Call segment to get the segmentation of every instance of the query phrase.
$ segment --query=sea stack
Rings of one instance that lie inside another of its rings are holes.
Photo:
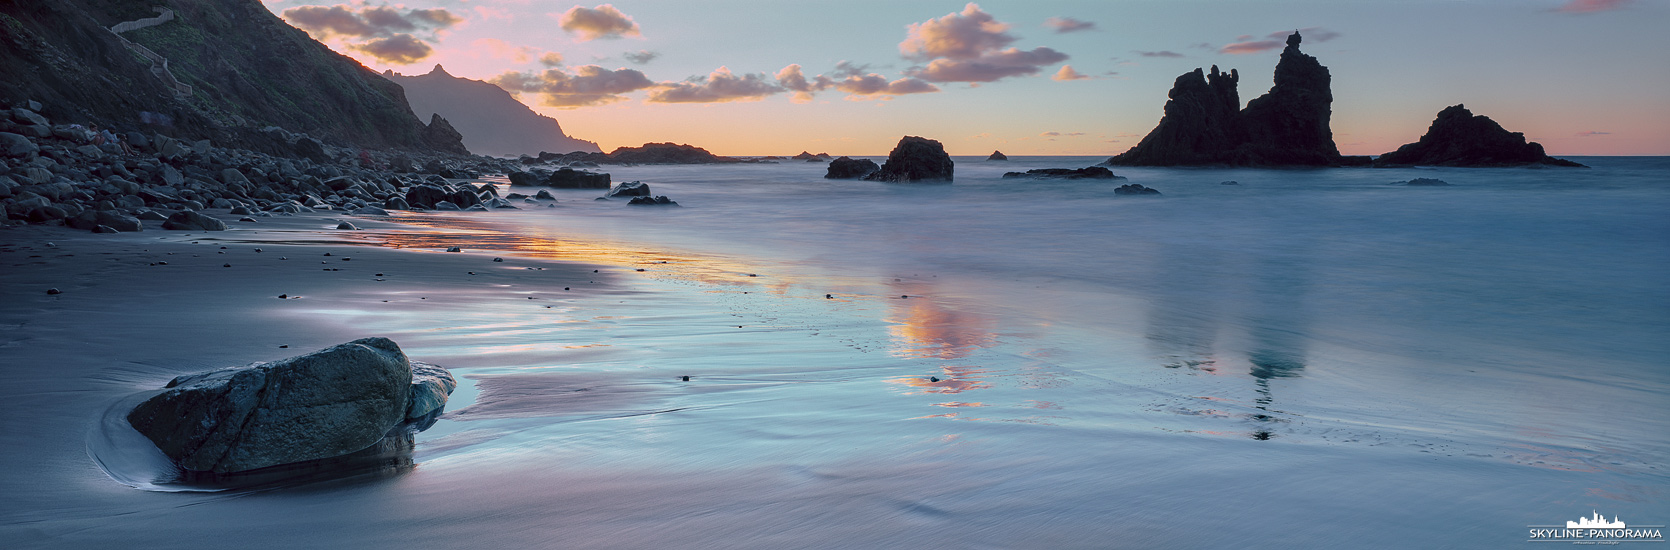
[[[1008,160],[1007,156],[999,151],[995,151],[985,160],[992,161],[1004,161]]]
[[[865,177],[866,180],[899,183],[935,183],[939,182],[950,183],[953,178],[954,164],[940,142],[916,136],[905,136],[890,153],[888,158],[879,170]]]
[[[1144,166],[1231,165],[1240,166],[1335,166],[1345,164],[1363,164],[1366,158],[1341,157],[1334,143],[1329,124],[1331,113],[1330,73],[1315,58],[1300,51],[1301,35],[1297,31],[1290,35],[1275,70],[1274,84],[1267,94],[1248,102],[1246,109],[1239,109],[1238,71],[1223,73],[1214,65],[1209,74],[1198,68],[1177,78],[1165,106],[1165,114],[1157,127],[1134,148],[1107,161],[1111,165]]]
[[[1486,116],[1473,114],[1461,104],[1440,111],[1426,133],[1417,142],[1404,145],[1375,159],[1374,166],[1379,167],[1415,165],[1465,167],[1493,167],[1539,165],[1571,167],[1584,167],[1579,163],[1547,156],[1539,143],[1527,141],[1522,133],[1508,131]]]

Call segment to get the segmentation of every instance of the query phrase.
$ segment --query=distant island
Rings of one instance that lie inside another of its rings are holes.
[[[1566,167],[1584,167],[1579,163],[1547,156],[1541,145],[1535,142],[1528,142],[1522,133],[1508,131],[1486,116],[1473,114],[1461,104],[1441,110],[1427,132],[1417,142],[1404,145],[1395,151],[1381,155],[1374,160],[1374,167],[1387,167],[1416,165],[1464,167],[1496,167],[1538,165]]]

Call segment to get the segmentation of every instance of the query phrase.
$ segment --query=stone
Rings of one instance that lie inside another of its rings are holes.
[[[127,416],[129,423],[183,469],[199,472],[230,473],[345,455],[372,446],[407,418],[412,393],[413,371],[408,359],[395,343],[385,338],[365,338],[287,359],[175,377],[161,393],[137,405]]]
[[[651,196],[651,194],[649,186],[639,181],[623,182],[614,186],[607,191],[604,196],[612,198],[617,197]]]
[[[1126,184],[1119,187],[1114,190],[1116,195],[1152,195],[1156,196],[1161,194],[1158,190],[1146,187],[1139,184]]]
[[[342,230],[359,230],[359,228],[350,222],[346,221],[341,221],[335,229]]]
[[[448,201],[442,201],[435,203],[433,209],[439,211],[461,211],[462,209],[458,205]]]
[[[409,210],[412,208],[407,201],[400,197],[392,197],[384,201],[383,208],[390,210]]]
[[[1007,172],[1001,178],[1008,179],[1024,178],[1031,179],[1099,179],[1122,180],[1126,178],[1116,175],[1108,168],[1097,166],[1078,169],[1065,169],[1057,168],[1035,169],[1024,172]]]
[[[1372,165],[1379,167],[1420,165],[1426,166],[1479,167],[1497,167],[1539,165],[1570,167],[1584,167],[1579,163],[1547,156],[1539,143],[1527,141],[1522,133],[1508,131],[1486,116],[1473,114],[1461,104],[1440,111],[1426,133],[1417,142],[1404,145],[1375,159]]]
[[[1348,163],[1338,152],[1331,135],[1331,77],[1326,67],[1300,51],[1301,36],[1296,32],[1289,36],[1275,70],[1274,83],[1269,92],[1240,108],[1237,87],[1239,80],[1238,72],[1221,73],[1215,65],[1208,74],[1198,68],[1175,79],[1161,122],[1143,140],[1126,152],[1109,159],[1106,164],[1128,166],[1232,165],[1237,166],[1337,166]]]
[[[571,169],[566,167],[554,171],[546,180],[545,185],[556,188],[591,189],[606,189],[610,188],[611,175],[607,173],[596,173]]]
[[[316,163],[325,163],[331,160],[320,142],[309,137],[302,137],[295,142],[291,147],[293,152],[296,156],[314,161]]]
[[[412,373],[406,418],[410,420],[421,419],[442,410],[449,396],[457,386],[456,380],[445,368],[419,361],[410,361]]]
[[[164,221],[168,220],[168,217],[160,213],[153,210],[144,210],[135,215],[136,219],[151,221]]]
[[[414,186],[408,189],[404,198],[409,205],[422,208],[433,209],[438,202],[446,201],[451,194],[446,190],[436,186],[426,184]]]
[[[930,182],[951,182],[953,178],[954,164],[940,142],[914,136],[906,136],[901,139],[879,170],[865,177],[866,180],[899,183]]]
[[[1431,178],[1415,178],[1413,179],[1402,183],[1409,186],[1451,186],[1448,182],[1439,179]]]
[[[371,215],[386,216],[389,214],[385,209],[373,206],[365,206],[352,210],[351,213],[357,215]]]
[[[94,213],[96,223],[100,226],[105,227],[109,227],[122,232],[138,232],[143,230],[143,225],[140,219],[134,216],[125,215],[118,212],[101,210]]]
[[[49,125],[49,121],[44,117],[35,112],[25,108],[12,108],[12,118],[18,122],[23,124],[42,125]]]
[[[92,229],[92,233],[105,234],[111,234],[118,233],[118,230],[109,226],[103,225],[98,225]]]
[[[870,159],[853,159],[846,156],[842,156],[832,160],[827,168],[825,179],[861,179],[880,170],[880,166]]]
[[[554,201],[557,199],[547,190],[542,189],[537,193],[534,196],[535,199],[544,200],[550,200]]]
[[[607,155],[607,162],[615,164],[706,164],[743,162],[739,159],[715,155],[700,147],[689,145],[668,143],[646,143],[639,147],[619,147]]]
[[[229,213],[231,215],[251,215],[253,211],[244,205],[240,204],[230,208]]]
[[[167,217],[163,224],[163,229],[172,230],[188,230],[223,231],[227,229],[226,224],[218,219],[204,215],[198,212],[189,210],[182,210]]]
[[[626,204],[631,205],[670,206],[680,206],[676,203],[665,196],[657,196],[653,197],[645,196],[638,196],[633,198]]]
[[[0,132],[0,151],[9,157],[27,157],[35,155],[39,152],[39,147],[31,140],[25,136],[9,132]]]
[[[999,151],[995,151],[985,160],[992,161],[1004,161],[1008,160],[1007,156]]]
[[[242,185],[246,186],[251,185],[250,180],[241,172],[234,168],[226,168],[221,171],[220,176],[220,181],[228,186],[233,185]]]
[[[512,186],[532,186],[543,185],[544,181],[539,175],[531,172],[519,171],[512,171],[506,176]]]

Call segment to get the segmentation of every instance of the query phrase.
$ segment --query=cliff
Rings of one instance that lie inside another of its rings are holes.
[[[158,0],[152,3],[121,0],[55,0],[30,2],[0,1],[0,86],[0,102],[40,101],[48,118],[69,122],[91,122],[120,129],[141,130],[190,139],[204,138],[265,152],[288,150],[276,135],[258,130],[274,125],[346,146],[432,150],[434,135],[412,112],[400,87],[351,59],[336,53],[270,13],[258,0]],[[171,21],[115,34],[107,29],[120,23],[159,16],[153,7],[169,8],[176,15]],[[189,88],[189,95],[153,70],[154,62],[123,43],[124,38],[167,60],[166,73]],[[441,150],[460,150],[445,143]]]
[[[1375,159],[1374,166],[1379,167],[1412,165],[1474,167],[1490,167],[1540,165],[1579,167],[1584,165],[1546,155],[1542,146],[1535,142],[1528,142],[1522,133],[1508,131],[1486,116],[1473,114],[1461,104],[1441,110],[1427,132],[1417,142],[1404,145]]]
[[[1341,157],[1333,141],[1329,124],[1331,113],[1331,76],[1316,58],[1300,52],[1301,36],[1296,31],[1289,38],[1275,70],[1274,84],[1268,93],[1248,102],[1245,109],[1240,108],[1238,90],[1239,72],[1221,73],[1215,65],[1208,74],[1198,68],[1177,78],[1169,94],[1161,122],[1137,146],[1108,160],[1108,164],[1134,166],[1221,165],[1252,166],[1331,166],[1351,162]]]
[[[387,71],[382,75],[403,87],[412,110],[420,119],[438,113],[463,135],[463,144],[477,154],[511,156],[544,152],[602,152],[596,143],[567,136],[557,120],[539,114],[515,99],[506,91],[488,82],[457,77],[449,74],[437,64],[428,74],[409,76]]]

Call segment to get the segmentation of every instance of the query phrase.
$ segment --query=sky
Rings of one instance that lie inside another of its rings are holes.
[[[494,82],[540,113],[558,119],[569,136],[598,142],[604,150],[667,141],[697,145],[721,155],[792,155],[803,150],[841,155],[884,155],[905,134],[937,139],[954,155],[1109,155],[1124,152],[1155,127],[1175,77],[1198,68],[1238,69],[1242,103],[1268,91],[1283,35],[1300,29],[1304,50],[1332,72],[1334,138],[1343,154],[1380,154],[1420,138],[1439,110],[1458,103],[1540,143],[1553,155],[1670,155],[1670,22],[1668,0],[1604,0],[980,1],[614,0],[606,4],[532,0],[414,0],[404,3],[357,0],[334,4],[292,0],[264,0],[270,10],[327,45],[377,71],[423,74],[439,63],[452,75]]]

